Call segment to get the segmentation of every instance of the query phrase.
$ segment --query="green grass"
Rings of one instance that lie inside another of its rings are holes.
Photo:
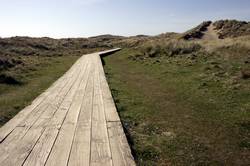
[[[79,57],[80,56],[64,56],[46,57],[33,56],[29,57],[23,57],[26,65],[14,68],[7,71],[8,74],[16,78],[22,82],[22,84],[18,85],[0,84],[0,127],[15,115],[22,109],[33,101],[35,97],[36,97],[49,87],[50,85],[66,72]]]
[[[229,83],[231,79],[230,72],[235,73],[239,72],[238,64],[231,61],[227,63],[218,57],[198,57],[194,59],[188,57],[164,57],[160,56],[156,58],[140,59],[135,58],[138,54],[137,50],[129,49],[126,49],[113,55],[104,58],[105,62],[105,71],[122,121],[127,133],[136,161],[138,165],[247,165],[250,161],[249,157],[250,149],[249,147],[250,143],[250,105],[249,80],[239,80],[240,88],[235,87]],[[214,63],[218,62],[229,75],[221,72]],[[227,66],[234,66],[233,68]]]

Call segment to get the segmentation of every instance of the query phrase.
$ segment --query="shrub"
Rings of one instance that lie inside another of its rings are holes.
[[[237,37],[241,36],[250,35],[250,24],[249,22],[233,20],[221,20],[213,23],[213,24],[215,27],[215,29],[219,31],[219,38],[224,39],[222,38],[233,37]]]
[[[142,54],[148,57],[153,57],[166,56],[172,56],[181,55],[190,54],[194,52],[200,51],[202,48],[200,44],[192,42],[189,42],[181,40],[172,40],[170,41],[160,43],[162,44],[157,43],[157,41],[151,43],[143,47],[142,48],[141,50]]]
[[[181,37],[186,40],[194,39],[198,39],[202,38],[203,34],[204,36],[203,32],[207,30],[207,27],[213,22],[209,21],[206,21],[202,23],[196,27],[190,30],[185,33],[183,33],[185,34]]]

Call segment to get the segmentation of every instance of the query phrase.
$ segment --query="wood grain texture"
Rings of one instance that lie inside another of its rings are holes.
[[[28,106],[18,113],[15,117],[8,121],[5,125],[0,128],[0,142],[2,142],[15,128],[19,123],[23,120],[38,106],[48,97],[51,92],[56,90],[61,84],[59,83],[62,82],[67,81],[70,75],[71,76],[75,71],[74,72],[75,68],[72,67],[71,69],[67,71],[64,75],[55,82],[53,83],[51,87],[46,90],[45,92],[40,95],[33,101],[31,105]],[[79,65],[80,63],[79,59],[75,64],[75,65]]]
[[[55,90],[50,91],[51,95],[47,98],[47,100],[43,102],[40,106],[35,108],[31,114],[18,124],[11,134],[0,144],[0,162],[4,160],[13,150],[13,149],[17,150],[20,147],[19,142],[21,143],[22,138],[26,136],[28,131],[37,131],[35,130],[30,130],[38,126],[42,126],[44,124],[50,119],[48,117],[50,113],[51,117],[55,111],[56,111],[58,106],[61,104],[63,96],[64,98],[65,96],[72,85],[74,80],[70,79],[67,81],[60,82],[60,86],[56,86],[58,87],[57,92],[55,88]],[[75,76],[74,78],[76,78],[77,76],[73,71],[72,76],[76,75]],[[34,115],[36,116],[30,116],[36,112],[37,114]],[[68,78],[72,78],[74,77],[66,77]],[[38,116],[44,113],[42,116]],[[37,112],[41,112],[40,114],[38,113]],[[62,84],[64,83],[65,85]]]
[[[108,137],[106,120],[105,116],[104,109],[103,101],[100,86],[99,70],[98,65],[99,56],[95,55],[93,58],[94,63],[96,67],[95,68],[94,76],[96,79],[94,83],[94,94],[93,105],[92,124],[91,145],[91,152],[90,165],[101,165],[106,166],[112,165],[111,153],[110,148]]]
[[[38,142],[26,160],[24,165],[28,166],[31,165],[43,165],[45,164],[51,150],[58,135],[60,129],[68,111],[76,95],[76,91],[79,87],[81,82],[82,82],[84,75],[85,77],[86,72],[82,72],[82,74],[80,75],[78,80],[77,80],[67,96],[65,98],[63,102],[60,106],[58,110],[54,115],[53,117],[48,123],[45,127],[45,130]],[[83,70],[85,71],[86,67],[86,65]]]
[[[55,95],[54,93],[49,96],[49,100],[43,104],[39,111],[41,116],[39,118],[36,117],[40,114],[37,113],[36,116],[32,116],[24,121],[24,125],[21,125],[23,128],[22,132],[19,132],[18,141],[15,141],[11,142],[13,146],[12,145],[13,149],[8,148],[9,152],[5,151],[4,155],[0,155],[0,161],[6,165],[11,165],[15,164],[16,166],[21,165],[26,158],[30,153],[33,148],[43,133],[45,129],[45,127],[49,122],[51,118],[58,109],[59,105],[60,105],[67,94],[69,90],[70,90],[74,83],[76,78],[78,78],[78,75],[73,74],[72,77],[74,79],[70,79],[69,84],[67,83],[63,88],[59,90],[59,94]],[[13,142],[15,142],[14,146]],[[11,151],[15,151],[14,153]]]
[[[81,109],[82,103],[86,88],[86,86],[90,72],[90,67],[88,64],[87,70],[81,83],[75,94],[75,98],[72,102],[67,115],[63,123],[58,136],[50,154],[50,155],[46,164],[47,165],[51,166],[58,165],[62,166],[67,165],[68,160],[71,149],[73,138],[75,132],[76,126],[78,119],[79,113]]]
[[[91,129],[93,101],[94,83],[94,76],[95,75],[91,74],[87,85],[85,94],[80,114],[79,115],[78,121],[72,145],[70,156],[68,165],[71,166],[76,166],[89,165],[90,161],[90,151],[91,133]],[[94,72],[94,68],[92,65],[91,72],[92,73]]]
[[[4,126],[0,130],[0,165],[13,166],[42,166],[46,165],[55,166],[86,166],[90,165],[115,166],[135,165],[133,157],[131,154],[130,148],[125,135],[105,76],[100,57],[111,53],[120,49],[116,49],[82,56],[71,68],[48,89],[34,100],[31,104],[25,108]]]

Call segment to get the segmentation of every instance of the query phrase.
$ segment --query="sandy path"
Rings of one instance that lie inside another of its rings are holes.
[[[209,25],[206,32],[204,32],[204,37],[203,35],[202,39],[207,40],[219,40],[218,35],[216,31],[215,29],[214,31],[214,27],[212,23],[210,26]]]

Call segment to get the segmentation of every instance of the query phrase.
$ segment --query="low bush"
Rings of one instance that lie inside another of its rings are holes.
[[[190,54],[199,51],[203,48],[202,47],[200,44],[192,42],[188,42],[181,40],[172,40],[160,44],[156,42],[148,44],[141,48],[141,50],[142,54],[148,57],[153,57],[166,56],[172,56]]]
[[[245,21],[229,20],[220,20],[215,22],[212,24],[216,27],[214,28],[219,31],[219,38],[223,39],[225,38],[232,37],[236,37],[250,35],[250,23]]]

